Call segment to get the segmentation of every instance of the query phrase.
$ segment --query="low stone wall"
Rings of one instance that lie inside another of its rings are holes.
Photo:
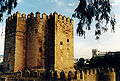
[[[82,69],[79,71],[77,71],[77,80],[84,81],[116,81],[116,73],[113,68],[109,68],[105,69],[107,68],[104,68],[100,69]]]
[[[52,70],[48,72],[46,72],[42,70],[30,70],[32,71],[27,70],[22,72],[23,71],[20,71],[16,73],[9,73],[1,74],[0,79],[0,81],[117,81],[116,78],[116,73],[114,69],[113,68],[109,68],[105,69],[103,68],[101,69],[84,69],[78,70],[74,73],[73,74],[70,70],[68,73],[63,71],[59,72],[55,71],[52,71]]]

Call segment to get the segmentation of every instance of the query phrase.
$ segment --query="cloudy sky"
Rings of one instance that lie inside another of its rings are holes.
[[[112,13],[114,13],[117,20],[116,28],[115,29],[115,33],[111,33],[111,27],[112,26],[108,25],[109,29],[108,32],[104,33],[102,33],[102,37],[101,35],[100,40],[95,40],[94,32],[94,28],[95,28],[93,25],[91,31],[87,31],[86,34],[86,39],[79,37],[76,35],[76,29],[78,21],[77,19],[74,19],[74,57],[78,57],[78,58],[82,57],[87,58],[91,58],[92,54],[91,53],[92,49],[98,49],[100,51],[120,51],[120,26],[119,28],[120,24],[120,0],[111,0],[112,5],[113,5],[112,9]],[[16,12],[17,11],[21,11],[19,12],[29,14],[30,12],[34,12],[34,13],[38,11],[41,13],[44,13],[49,14],[55,11],[57,11],[57,13],[61,13],[61,14],[71,18],[71,16],[73,13],[75,8],[77,7],[79,0],[18,0],[18,5],[15,10],[12,11],[12,13]],[[1,23],[0,24],[0,54],[4,54],[4,36],[1,36],[2,29],[6,28],[5,27],[5,22]],[[9,16],[6,15],[4,18],[4,19]]]

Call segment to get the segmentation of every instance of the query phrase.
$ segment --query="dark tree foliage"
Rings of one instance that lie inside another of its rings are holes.
[[[85,59],[84,58],[80,58],[78,62],[77,63],[76,67],[77,69],[80,68],[84,67],[85,63],[84,65]]]
[[[3,14],[7,11],[7,14],[11,14],[11,12],[17,5],[17,0],[0,0],[0,21],[2,21]]]
[[[111,5],[109,0],[79,0],[79,4],[77,8],[75,10],[73,15],[72,16],[79,19],[78,27],[77,28],[77,34],[80,36],[84,36],[85,38],[85,29],[89,30],[91,29],[91,25],[94,20],[96,24],[95,23],[96,30],[95,28],[95,33],[96,39],[100,39],[99,38],[101,34],[101,31],[105,31],[104,32],[108,30],[107,25],[109,23],[111,24],[112,28],[113,32],[114,31],[116,20],[115,21],[115,16],[112,16],[111,13]]]
[[[106,55],[101,57],[99,56],[91,58],[89,65],[89,67],[102,68],[110,67],[115,68],[115,69],[120,68],[120,54],[116,54],[114,55]]]

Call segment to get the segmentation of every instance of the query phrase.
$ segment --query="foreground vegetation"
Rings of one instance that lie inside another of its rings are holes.
[[[92,57],[88,63],[86,65],[85,60],[84,58],[80,58],[78,62],[76,63],[75,67],[76,69],[85,68],[112,68],[119,69],[120,67],[120,54],[116,54],[114,55],[110,55],[100,56]]]

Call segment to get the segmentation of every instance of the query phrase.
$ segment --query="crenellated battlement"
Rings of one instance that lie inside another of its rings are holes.
[[[5,72],[11,72],[15,73],[19,71],[19,70],[22,71],[23,77],[31,76],[32,77],[37,76],[41,77],[42,80],[44,76],[45,77],[49,77],[47,75],[49,74],[52,79],[57,78],[55,79],[60,79],[73,78],[75,74],[74,65],[74,61],[73,56],[74,56],[73,32],[73,20],[68,17],[62,16],[62,15],[55,12],[48,15],[46,13],[42,13],[42,14],[39,12],[34,13],[32,12],[28,14],[22,13],[21,14],[18,10],[17,12],[10,16],[6,19],[6,29],[5,34],[6,32],[5,44],[6,42],[5,49],[5,55],[6,55],[4,62],[4,68]],[[9,49],[11,49],[11,47],[12,47],[14,51],[11,51],[11,55],[9,55]],[[42,72],[40,71],[37,72],[32,70],[32,69],[36,70],[37,69],[42,69]],[[63,48],[68,48],[72,50],[65,49],[63,50],[61,50],[60,46],[63,46]],[[9,60],[6,57],[11,57],[9,62]],[[26,71],[26,68],[30,70],[31,71]],[[63,53],[67,52],[67,56]],[[7,69],[8,67],[9,65],[9,69]],[[50,70],[50,73],[49,71],[47,70]],[[8,41],[11,40],[13,41]]]
[[[92,69],[88,68],[86,69],[82,69],[79,71],[83,71],[85,75],[91,75],[99,73],[104,71],[105,72],[115,72],[114,68],[90,68]]]
[[[92,81],[99,81],[100,78],[101,81],[115,81],[115,72],[114,68],[85,68],[83,69],[77,70],[76,73],[76,79],[78,80],[89,81],[87,80]],[[102,79],[103,79],[104,80],[102,80]]]
[[[72,25],[73,25],[73,19],[68,18],[70,17],[62,16],[61,14],[57,14],[57,12],[54,12],[53,15],[55,16],[56,20],[58,23],[62,23],[67,24],[65,23]]]
[[[62,71],[60,72],[51,70],[48,72],[45,71],[40,69],[35,69],[29,70],[19,71],[14,74],[13,73],[9,73],[9,76],[6,78],[10,79],[12,74],[13,75],[15,75],[11,78],[13,79],[17,79],[15,78],[19,79],[24,78],[28,78],[30,80],[32,78],[41,80],[45,79],[43,80],[48,80],[55,81],[53,80],[66,81],[72,81],[70,80],[79,81],[116,81],[115,77],[115,73],[113,68],[106,68],[102,69],[99,70],[103,70],[104,71],[97,73],[97,72],[98,69],[85,69],[87,70],[83,69],[79,71],[78,70],[75,72],[75,76],[74,73],[72,71],[66,72]],[[96,73],[93,73],[92,75],[92,71],[96,70],[94,71],[96,71]],[[87,73],[88,74],[84,74],[85,70]],[[102,76],[101,74],[102,72]],[[109,71],[106,71],[107,70]]]
[[[71,19],[68,17],[62,16],[60,13],[59,16],[57,12],[56,12],[49,14],[51,15],[46,15],[46,13],[40,14],[40,12],[38,11],[34,14],[32,11],[30,14],[26,15],[25,13],[21,14],[18,10],[17,12],[10,16],[6,19],[7,22],[17,18],[32,19],[32,18],[39,19],[43,19],[43,20],[47,18],[48,19],[53,17],[54,15],[56,19],[56,20],[58,23],[62,23],[67,24],[65,23],[72,25],[73,25],[73,19]],[[27,16],[27,18],[25,17]],[[40,15],[41,15],[41,16],[40,17]]]

